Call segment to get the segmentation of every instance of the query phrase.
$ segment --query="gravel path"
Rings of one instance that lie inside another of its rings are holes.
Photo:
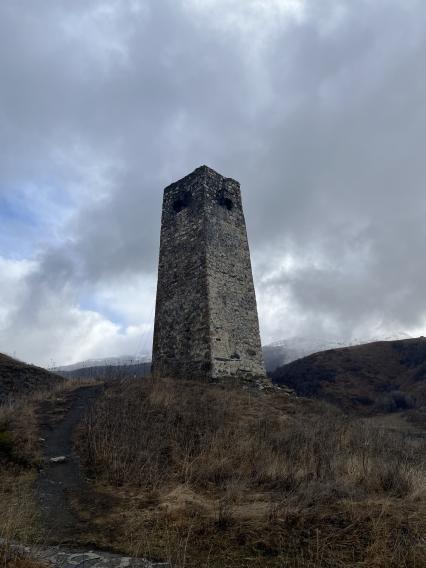
[[[41,435],[43,439],[45,466],[39,475],[36,487],[36,491],[41,512],[41,518],[46,534],[46,542],[55,545],[32,549],[31,554],[61,568],[90,567],[166,567],[170,564],[151,562],[145,559],[129,557],[102,551],[78,547],[78,543],[87,542],[88,535],[96,530],[90,519],[106,512],[104,508],[108,506],[81,475],[79,459],[74,451],[72,438],[75,429],[83,417],[103,391],[103,384],[91,386],[83,386],[64,394],[62,402],[43,402],[40,409]],[[72,508],[71,501],[76,495],[87,507],[87,519],[80,518]],[[15,546],[27,551],[25,547]]]
[[[97,550],[77,549],[69,549],[58,546],[54,547],[40,547],[32,548],[16,544],[7,543],[8,548],[13,550],[21,557],[28,557],[38,561],[50,568],[171,568],[171,564],[151,562],[145,559],[129,557]],[[0,538],[0,545],[5,544],[7,542]]]
[[[75,515],[70,505],[70,500],[74,495],[91,492],[91,488],[81,476],[79,459],[73,450],[72,436],[76,427],[84,415],[103,390],[103,385],[81,387],[66,394],[64,403],[58,409],[58,404],[48,401],[41,404],[41,435],[44,440],[44,457],[46,464],[40,474],[37,482],[36,491],[40,506],[42,522],[47,534],[47,538],[57,543],[73,543],[78,535],[88,531],[87,523],[83,521]],[[65,458],[55,463],[49,461],[58,457]]]

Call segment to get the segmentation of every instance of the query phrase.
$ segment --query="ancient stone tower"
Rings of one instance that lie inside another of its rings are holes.
[[[153,376],[189,378],[202,378],[212,380],[228,377],[248,378],[265,376],[260,340],[256,301],[247,236],[239,183],[203,165],[184,178],[165,188],[164,194],[153,350]]]

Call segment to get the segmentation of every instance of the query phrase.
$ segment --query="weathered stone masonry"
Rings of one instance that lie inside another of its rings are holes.
[[[153,376],[217,379],[234,376],[251,378],[265,376],[260,340],[257,310],[245,221],[242,206],[239,182],[225,177],[203,165],[184,178],[167,187],[164,191],[153,354]]]

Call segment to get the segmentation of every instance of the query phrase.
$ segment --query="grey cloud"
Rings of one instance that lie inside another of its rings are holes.
[[[58,243],[37,242],[38,271],[30,276],[28,302],[17,309],[15,321],[23,325],[30,310],[36,318],[47,306],[46,296],[65,293],[77,306],[79,295],[102,284],[113,286],[117,280],[156,273],[162,188],[204,162],[241,181],[260,299],[289,295],[292,303],[290,321],[302,331],[335,327],[344,335],[373,327],[407,329],[421,325],[426,313],[423,295],[426,273],[422,259],[425,230],[426,199],[425,194],[426,79],[423,68],[426,51],[426,9],[420,1],[339,2],[306,0],[303,19],[271,20],[267,33],[240,26],[223,28],[216,15],[193,9],[189,2],[116,2],[107,0],[89,3],[44,2],[43,7],[22,1],[0,7],[2,87],[0,91],[0,140],[4,149],[0,161],[0,196],[25,182],[56,187],[73,212],[61,228]],[[238,8],[239,14],[249,16],[256,3],[243,1],[222,6],[224,11]],[[284,254],[294,257],[297,268],[276,270]],[[277,334],[275,322],[263,321],[264,335]],[[291,333],[283,314],[282,336]]]

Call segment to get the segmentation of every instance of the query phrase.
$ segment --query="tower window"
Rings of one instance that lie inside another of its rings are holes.
[[[182,210],[190,205],[192,197],[190,192],[184,192],[174,201],[173,206],[173,208],[176,213],[180,212]]]
[[[223,207],[224,207],[230,211],[232,210],[234,205],[233,201],[229,198],[228,198],[223,195],[219,198],[219,204]]]

